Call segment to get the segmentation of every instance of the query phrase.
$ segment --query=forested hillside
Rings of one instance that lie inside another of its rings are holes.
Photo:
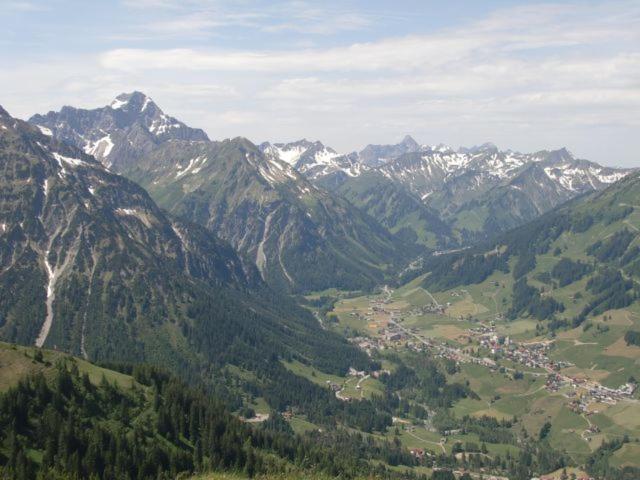
[[[52,352],[0,344],[0,359],[13,370],[4,368],[0,375],[0,477],[22,480],[36,478],[167,479],[196,472],[225,471],[243,472],[248,477],[263,474],[303,476],[314,474],[352,478],[374,471],[368,460],[386,460],[392,457],[401,458],[409,467],[415,462],[406,451],[389,443],[364,443],[359,436],[337,431],[296,436],[284,420],[275,413],[268,423],[252,427],[231,414],[219,399],[198,389],[192,389],[162,370],[144,365],[119,367],[126,373],[120,373],[98,367],[82,360]],[[9,374],[22,369],[23,375]],[[377,472],[386,477],[383,468]]]
[[[200,227],[176,219],[161,211],[142,188],[105,168],[89,156],[0,111],[0,168],[3,177],[0,198],[0,339],[55,348],[100,361],[152,362],[180,374],[187,381],[226,386],[222,369],[229,365],[258,374],[251,387],[259,391],[277,391],[286,403],[306,402],[296,395],[309,386],[283,368],[278,359],[296,359],[331,372],[344,373],[350,367],[365,368],[371,360],[340,337],[323,329],[309,311],[297,306],[294,300],[271,291],[260,279],[257,269],[222,242]]]
[[[424,281],[427,288],[446,289],[462,285],[481,283],[496,271],[509,272],[513,280],[511,306],[507,315],[511,317],[528,316],[541,320],[553,320],[553,327],[580,325],[589,317],[609,310],[628,306],[640,298],[640,247],[638,236],[640,177],[636,174],[624,179],[602,192],[587,195],[526,225],[501,236],[491,243],[452,254],[428,258],[421,269],[408,274],[414,276],[422,272],[430,272]],[[572,291],[569,304],[567,293]]]

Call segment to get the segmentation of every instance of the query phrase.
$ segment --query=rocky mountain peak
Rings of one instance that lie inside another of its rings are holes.
[[[162,110],[158,107],[152,99],[143,93],[138,91],[136,91],[129,93],[123,93],[119,95],[109,104],[109,108],[123,112],[125,112],[135,117],[140,116],[152,117],[163,114]]]
[[[119,94],[108,106],[90,110],[64,106],[59,113],[52,111],[44,115],[35,115],[28,121],[51,132],[55,137],[77,146],[89,154],[94,156],[107,166],[117,171],[124,171],[129,168],[142,156],[148,153],[162,143],[170,141],[209,141],[208,137],[202,130],[189,127],[175,118],[165,114],[150,97],[139,91]]]
[[[409,135],[406,135],[400,143],[400,145],[402,145],[409,149],[418,149],[421,147],[418,143],[414,138]]]
[[[551,151],[548,153],[547,158],[550,161],[556,162],[569,161],[575,160],[575,158],[571,152],[565,147],[559,148],[561,149]]]

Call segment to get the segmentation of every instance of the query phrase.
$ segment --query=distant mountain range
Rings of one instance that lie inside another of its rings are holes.
[[[317,185],[341,194],[393,229],[411,223],[412,212],[423,210],[416,204],[421,203],[450,227],[459,242],[468,243],[517,226],[530,220],[576,196],[605,187],[624,177],[632,169],[617,169],[578,159],[565,149],[524,154],[511,151],[501,151],[493,144],[455,150],[442,144],[435,146],[421,145],[408,135],[400,143],[393,145],[369,145],[359,152],[341,155],[317,142],[302,141],[289,144],[263,144],[262,148],[269,155],[289,162]],[[405,195],[412,195],[415,208],[389,205],[389,182],[405,190]],[[428,238],[420,221],[412,228],[419,238]],[[386,212],[380,212],[380,205],[386,205]]]
[[[631,170],[606,167],[576,158],[565,149],[527,154],[500,150],[491,144],[455,150],[442,144],[435,146],[421,145],[408,135],[395,145],[369,145],[359,152],[341,154],[317,141],[254,144],[241,137],[220,142],[210,141],[203,131],[189,127],[165,113],[144,93],[120,94],[110,105],[92,110],[65,107],[60,111],[34,116],[29,120],[43,131],[92,155],[113,171],[121,173],[143,186],[161,207],[216,234],[257,265],[261,278],[277,288],[292,291],[320,290],[334,286],[350,289],[369,288],[381,282],[399,265],[405,264],[423,249],[446,249],[469,244],[522,224],[581,194],[600,189],[622,178]]]

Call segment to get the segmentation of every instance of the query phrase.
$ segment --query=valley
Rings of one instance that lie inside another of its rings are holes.
[[[23,122],[0,110],[0,167],[3,173],[0,200],[0,336],[6,362],[0,365],[6,396],[26,395],[35,407],[20,414],[26,421],[0,440],[0,464],[20,473],[67,471],[113,479],[118,474],[97,463],[64,464],[50,457],[55,446],[40,443],[36,434],[48,426],[38,420],[41,393],[57,397],[59,417],[108,435],[144,438],[145,452],[116,468],[147,479],[152,469],[145,455],[158,455],[163,476],[222,470],[258,474],[402,478],[493,478],[524,480],[536,475],[561,477],[565,470],[616,480],[619,472],[637,472],[632,456],[640,449],[640,402],[636,379],[640,360],[640,176],[628,169],[614,169],[576,159],[566,150],[522,154],[487,145],[470,148],[420,145],[408,136],[398,145],[373,145],[344,156],[318,142],[264,143],[259,146],[242,137],[217,142],[165,113],[145,94],[120,94],[110,105],[91,110],[68,107]],[[104,399],[115,393],[101,380],[94,395],[103,413],[79,410],[77,400],[95,389],[95,372],[117,380],[123,415]],[[202,438],[194,408],[207,410],[228,428],[233,441],[215,437],[213,423]],[[90,439],[78,434],[76,455],[88,456]],[[216,407],[203,407],[202,391],[213,397]],[[172,421],[158,405],[164,401],[174,410]],[[62,377],[72,395],[56,390]],[[187,388],[188,401],[173,391]],[[109,417],[118,427],[104,427]],[[164,439],[156,450],[153,437]]]
[[[581,329],[569,330],[552,339],[536,334],[535,323],[528,320],[506,321],[496,307],[496,282],[501,291],[499,278],[493,278],[471,290],[438,292],[433,298],[426,289],[417,286],[423,278],[419,278],[396,291],[389,290],[378,295],[338,301],[331,315],[336,315],[336,322],[330,325],[371,355],[384,357],[390,353],[422,352],[455,362],[459,370],[451,378],[468,384],[481,397],[477,400],[463,399],[452,408],[456,414],[478,416],[489,415],[501,419],[518,417],[529,435],[536,435],[544,422],[549,420],[553,425],[550,439],[553,445],[574,445],[569,453],[580,460],[606,440],[627,435],[634,438],[640,433],[637,426],[627,420],[640,414],[640,407],[635,384],[619,383],[618,379],[634,376],[640,358],[640,346],[621,351],[615,348],[624,334],[622,330],[618,330],[619,337],[583,334]],[[632,319],[628,327],[640,327],[640,314],[634,309],[612,312],[613,318]],[[609,361],[621,362],[625,365],[606,377],[598,365]],[[422,447],[433,450],[431,443],[437,439],[431,434]],[[570,426],[556,429],[557,415]],[[571,352],[572,350],[590,348],[588,364],[587,355]],[[449,438],[449,442],[466,441],[463,435]],[[408,445],[416,446],[416,436],[410,437]]]
[[[231,0],[0,0],[1,87],[0,110],[0,480],[640,480],[640,75],[640,0],[375,1]]]

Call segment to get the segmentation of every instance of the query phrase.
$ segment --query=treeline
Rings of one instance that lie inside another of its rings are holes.
[[[420,404],[425,405],[433,409],[440,408],[445,409],[451,407],[456,400],[469,397],[477,400],[477,396],[468,386],[457,383],[449,383],[446,376],[434,359],[425,355],[412,355],[410,367],[397,356],[393,357],[397,367],[393,373],[381,375],[380,380],[384,383],[387,397],[394,400],[389,400],[389,404],[397,409],[397,413],[403,414],[412,409],[411,405]],[[413,407],[413,412],[419,418],[426,418],[426,411]],[[400,396],[403,400],[396,400]]]
[[[622,439],[617,439],[603,442],[601,446],[586,459],[585,466],[587,473],[596,478],[604,480],[637,480],[640,476],[640,468],[632,466],[615,467],[611,465],[610,461],[615,452],[621,448],[624,444],[630,442],[627,436]]]
[[[526,278],[522,277],[513,285],[512,304],[507,313],[507,318],[514,319],[521,315],[526,315],[541,320],[548,319],[552,317],[555,313],[564,311],[564,305],[553,298],[548,296],[543,297],[540,290],[528,284]]]
[[[41,478],[152,479],[176,478],[178,474],[222,469],[243,472],[250,477],[260,473],[279,473],[291,471],[317,471],[346,479],[372,471],[368,460],[411,466],[416,462],[405,450],[390,442],[364,441],[362,436],[334,430],[305,436],[294,436],[285,428],[278,428],[278,415],[274,413],[274,420],[261,428],[253,428],[231,415],[220,401],[202,391],[192,389],[164,372],[151,367],[137,367],[132,371],[137,382],[126,388],[109,383],[104,377],[99,385],[94,385],[86,373],[81,375],[75,362],[69,360],[58,363],[50,382],[41,374],[21,380],[16,386],[0,396],[0,444],[6,447],[0,449],[0,478],[25,479]]]
[[[587,282],[586,290],[595,295],[595,299],[589,302],[573,320],[573,327],[581,325],[586,319],[588,315],[597,315],[609,310],[627,307],[639,297],[638,286],[633,280],[624,278],[620,271],[612,268],[605,268],[600,271]]]
[[[640,331],[630,330],[625,333],[624,338],[625,341],[627,345],[631,345],[640,346]]]

